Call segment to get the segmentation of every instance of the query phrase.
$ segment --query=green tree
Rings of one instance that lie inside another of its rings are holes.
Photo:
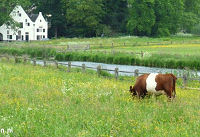
[[[180,30],[184,13],[184,0],[129,0],[129,17],[127,27],[130,33],[133,34],[137,35],[154,36],[167,36],[175,33]]]
[[[20,5],[24,8],[27,9],[27,7],[31,5],[30,1],[28,0],[0,0],[0,26],[4,23],[14,24],[15,22],[11,19],[9,15],[13,9],[16,5]]]
[[[173,34],[174,34],[179,31],[180,31],[181,23],[182,23],[181,21],[184,11],[184,5],[183,0],[155,0],[154,8],[156,19],[156,21],[152,29],[152,35],[159,36],[167,36]]]
[[[195,25],[199,24],[200,18],[200,0],[185,0],[184,5],[185,8],[184,13],[182,19],[182,27],[181,29],[185,31],[190,33],[193,28],[194,26],[195,28]]]
[[[66,34],[66,26],[65,9],[66,11],[65,2],[67,0],[31,0],[34,5],[35,5],[36,9],[33,11],[37,13],[40,11],[42,12],[46,19],[47,18],[50,25],[51,23],[51,27],[49,29],[49,36],[52,37],[65,36]]]
[[[156,15],[155,17],[154,6],[154,0],[129,0],[129,16],[127,26],[128,32],[131,34],[142,36],[150,36],[152,32],[151,33],[152,28],[155,23]]]
[[[103,1],[101,0],[68,0],[66,3],[66,13],[67,25],[70,37],[71,36],[77,36],[88,37],[97,36],[99,31],[103,28],[102,20],[104,15],[103,5]]]
[[[112,30],[112,31],[120,33],[123,32],[123,33],[126,32],[126,27],[128,12],[128,4],[127,0],[104,0],[105,18],[104,16],[103,22],[106,26],[110,26]]]

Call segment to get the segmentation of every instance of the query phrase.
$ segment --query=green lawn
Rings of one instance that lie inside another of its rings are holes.
[[[155,38],[141,37],[125,36],[127,37],[106,38],[63,38],[46,41],[24,42],[4,43],[0,43],[0,46],[7,45],[16,47],[27,46],[38,46],[45,47],[43,46],[59,49],[66,49],[68,44],[71,47],[79,45],[79,46],[84,45],[84,46],[89,45],[90,45],[91,49],[95,51],[96,50],[101,50],[105,51],[105,50],[109,51],[114,50],[124,52],[139,52],[143,51],[146,52],[159,54],[161,53],[185,55],[191,55],[196,56],[200,54],[200,37],[179,37],[175,36],[173,37]],[[163,43],[163,45],[156,45],[156,43]],[[146,45],[149,44],[146,42],[150,42],[150,45]],[[113,49],[112,44],[113,42],[114,47]],[[197,42],[199,44],[193,44]],[[102,47],[99,46],[102,45]],[[124,45],[125,42],[125,47]]]
[[[200,108],[199,104],[200,96],[200,92],[195,90],[184,90],[177,87],[177,97],[173,102],[169,102],[165,96],[161,96],[157,98],[152,97],[141,100],[136,99],[132,99],[128,91],[130,85],[134,85],[134,81],[119,81],[102,77],[98,77],[95,73],[90,72],[82,73],[77,70],[73,70],[71,73],[51,67],[44,68],[39,66],[34,67],[31,65],[15,64],[11,62],[7,63],[3,61],[0,65],[0,129],[5,128],[3,129],[13,128],[13,133],[8,134],[11,136],[45,136],[47,137],[52,136],[56,137],[65,136],[75,136],[86,137],[105,136],[107,137],[114,136],[186,136],[195,137],[200,136]]]
[[[32,57],[44,58],[45,56],[52,57],[58,60],[67,61],[88,61],[115,64],[134,65],[154,67],[175,68],[187,68],[195,70],[200,70],[200,37],[178,37],[178,36],[162,38],[135,37],[132,36],[128,37],[106,38],[66,38],[54,39],[47,41],[23,42],[4,43],[0,43],[0,54],[7,54],[18,55],[20,56],[25,54]],[[86,51],[79,51],[73,50],[73,52],[67,50],[68,44],[70,48],[75,49],[80,46],[82,49],[88,45],[90,45],[90,50]],[[141,53],[141,52],[145,54],[134,54],[137,53]],[[160,43],[163,45],[156,45]]]

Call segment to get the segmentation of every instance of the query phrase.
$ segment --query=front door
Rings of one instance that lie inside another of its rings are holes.
[[[29,34],[30,33],[26,32],[25,39],[27,41],[29,41]]]
[[[3,34],[0,33],[0,41],[3,41]]]

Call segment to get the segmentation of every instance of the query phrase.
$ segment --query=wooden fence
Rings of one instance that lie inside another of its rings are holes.
[[[99,64],[96,68],[92,67],[88,67],[84,64],[80,65],[72,65],[72,63],[70,61],[66,63],[62,63],[57,61],[58,60],[51,59],[53,60],[45,60],[47,59],[37,61],[34,57],[34,59],[32,59],[28,57],[21,57],[15,56],[1,55],[0,58],[5,58],[9,61],[12,58],[14,58],[15,63],[21,62],[20,61],[20,60],[24,62],[22,63],[27,63],[29,61],[34,65],[32,66],[36,66],[38,61],[39,62],[42,63],[42,64],[45,68],[48,64],[54,64],[56,68],[59,68],[59,65],[66,66],[67,66],[67,72],[71,72],[71,69],[72,67],[81,68],[83,73],[86,72],[86,69],[92,69],[97,71],[97,75],[100,76],[101,71],[114,72],[114,76],[117,81],[119,78],[119,73],[132,74],[133,74],[134,77],[138,77],[140,75],[145,74],[147,73],[142,73],[137,69],[136,69],[133,71],[121,71],[117,68],[113,69],[106,69],[102,68]],[[196,78],[191,78],[186,74],[185,73],[182,77],[178,76],[177,78],[182,79],[182,84],[181,88],[187,89],[191,89],[200,90],[200,88],[194,88],[188,87],[188,81],[190,80],[194,80],[199,81],[199,87],[200,85],[200,76]]]

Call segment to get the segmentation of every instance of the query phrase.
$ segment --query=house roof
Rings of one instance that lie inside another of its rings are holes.
[[[35,22],[39,14],[30,14],[28,15],[29,17],[32,21],[33,22]]]

